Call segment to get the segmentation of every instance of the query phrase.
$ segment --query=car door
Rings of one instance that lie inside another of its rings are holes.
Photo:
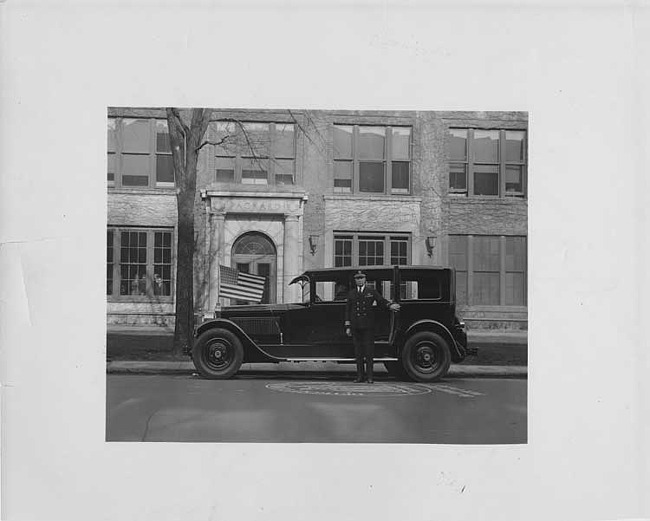
[[[342,280],[321,280],[314,282],[312,286],[313,290],[312,303],[310,307],[310,325],[308,333],[308,343],[314,346],[324,357],[345,358],[354,357],[352,339],[345,334],[345,317],[347,297],[350,287],[350,282]]]
[[[281,324],[284,335],[285,344],[283,350],[287,357],[300,358],[350,358],[354,357],[351,339],[344,334],[345,310],[348,285],[336,295],[336,285],[334,281],[328,283],[321,281],[317,283],[302,275],[291,282],[303,285],[303,304],[291,309],[284,315]]]

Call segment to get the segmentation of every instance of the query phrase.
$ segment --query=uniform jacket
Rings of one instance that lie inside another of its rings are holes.
[[[373,304],[376,302],[378,306],[387,308],[391,303],[375,290],[370,288],[366,285],[363,292],[361,294],[356,287],[348,293],[346,307],[345,322],[345,326],[354,329],[365,329],[372,328],[374,324],[374,313]]]

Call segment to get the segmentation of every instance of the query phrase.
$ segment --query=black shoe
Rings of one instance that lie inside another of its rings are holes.
[[[375,383],[374,382],[372,378],[368,378],[367,383],[371,384]]]
[[[360,377],[357,377],[354,381],[354,383],[360,383],[364,382],[364,379]]]
[[[373,383],[373,372],[374,366],[373,362],[367,361],[366,364],[366,369],[365,374],[367,378],[368,383]]]

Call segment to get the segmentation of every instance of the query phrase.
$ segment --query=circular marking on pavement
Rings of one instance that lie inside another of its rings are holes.
[[[376,383],[372,384],[360,383],[332,382],[284,382],[280,383],[271,383],[266,385],[267,388],[274,391],[313,395],[346,396],[410,396],[430,393],[432,389],[416,384],[390,383]]]

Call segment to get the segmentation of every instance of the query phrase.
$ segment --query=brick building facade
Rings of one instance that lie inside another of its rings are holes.
[[[199,158],[196,205],[195,305],[198,313],[209,314],[217,304],[231,302],[218,296],[219,265],[236,267],[266,276],[265,302],[292,302],[301,299],[297,288],[287,286],[290,280],[305,269],[341,265],[390,265],[395,264],[450,265],[456,267],[460,313],[471,328],[527,328],[527,114],[519,112],[478,112],[223,110],[214,110],[205,145]],[[109,324],[172,324],[173,318],[176,224],[176,202],[165,114],[163,109],[110,108],[108,112],[108,192],[107,311]]]

